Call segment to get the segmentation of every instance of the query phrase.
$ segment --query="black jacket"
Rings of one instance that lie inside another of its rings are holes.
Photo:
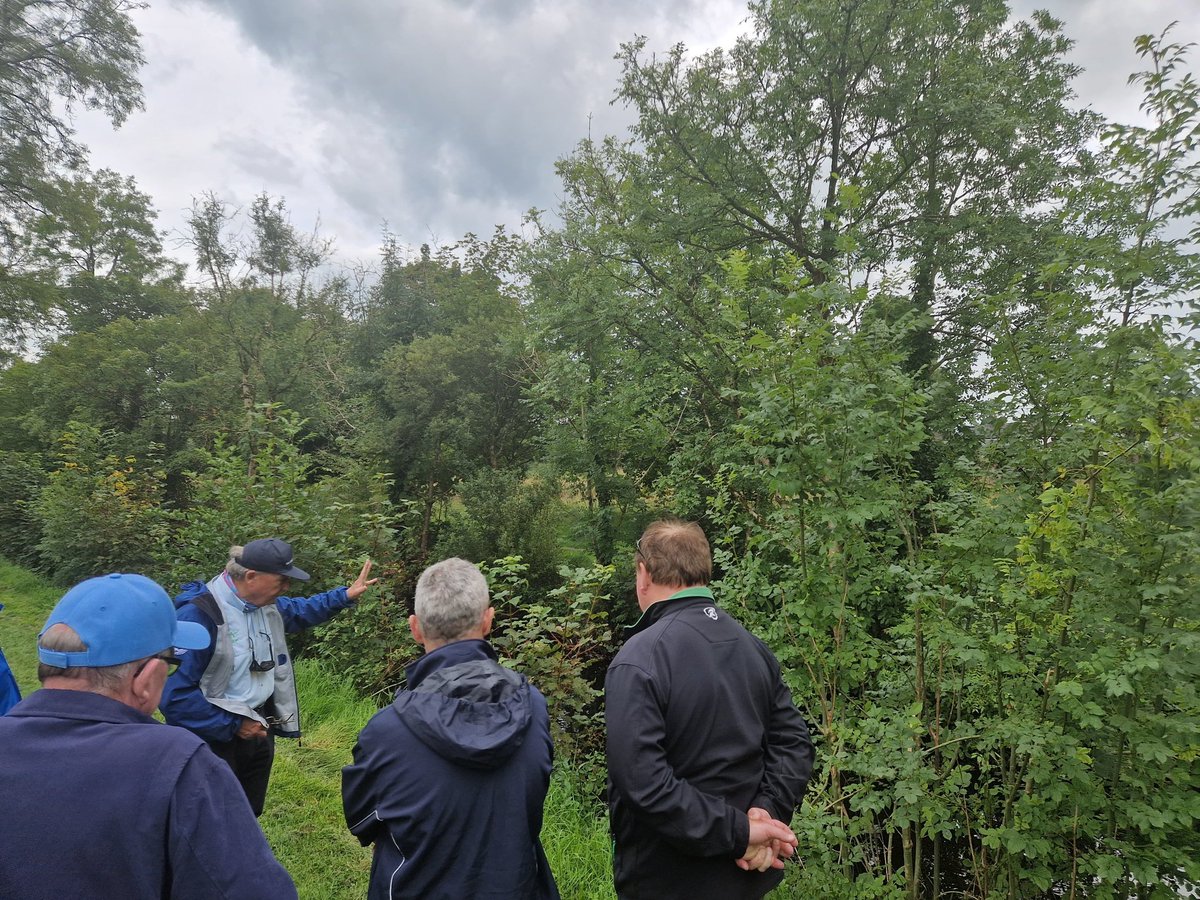
[[[805,791],[813,763],[813,748],[805,722],[794,706],[773,653],[716,604],[707,588],[690,588],[648,608],[608,670],[605,690],[611,822],[615,841],[614,878],[620,898],[677,898],[725,900],[761,897],[781,881],[781,871],[744,872],[734,864],[748,846],[748,808],[761,807],[782,821],[789,822]]]
[[[493,648],[483,640],[463,640],[444,645],[425,655],[408,669],[408,689],[400,692],[392,705],[377,713],[360,733],[351,764],[343,769],[343,801],[347,824],[364,845],[375,843],[368,898],[557,900],[558,893],[540,842],[544,802],[553,758],[545,698],[521,675],[498,664]]]

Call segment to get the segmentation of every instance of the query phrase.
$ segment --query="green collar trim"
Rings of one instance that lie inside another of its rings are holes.
[[[711,600],[715,600],[715,597],[711,589],[706,586],[698,586],[684,589],[666,598],[664,602],[668,602],[673,600],[694,597],[700,597]]]
[[[625,628],[626,634],[631,635],[645,624],[648,616],[655,615],[665,604],[677,600],[700,598],[715,601],[715,596],[710,588],[706,586],[697,586],[683,589],[662,600],[657,601],[645,610],[634,624]]]

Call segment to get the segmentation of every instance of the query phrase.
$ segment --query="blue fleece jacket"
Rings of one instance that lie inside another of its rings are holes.
[[[19,687],[2,651],[0,651],[0,715],[3,715],[20,701],[21,697]],[[0,604],[0,610],[4,610],[3,604]]]
[[[195,735],[159,722],[114,699],[88,692],[42,689],[31,694],[0,721],[0,898],[121,898],[125,900],[211,900],[236,897],[251,900],[285,900],[297,897],[291,878],[274,857],[240,787],[229,768]]]

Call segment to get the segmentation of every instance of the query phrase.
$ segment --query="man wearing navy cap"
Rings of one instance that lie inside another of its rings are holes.
[[[178,651],[197,652],[209,645],[209,634],[198,624],[177,621],[171,599],[159,585],[142,575],[116,574],[86,580],[67,592],[49,616],[38,643],[40,689],[18,704],[0,722],[0,897],[210,898],[218,896],[296,898],[293,881],[275,859],[237,783],[225,765],[196,736],[151,719]]]
[[[180,621],[199,624],[211,638],[211,648],[190,654],[167,682],[161,706],[166,722],[186,728],[203,738],[218,756],[226,761],[242,786],[256,817],[263,811],[274,751],[274,736],[300,737],[300,725],[292,661],[284,633],[300,631],[328,620],[340,610],[354,604],[376,579],[369,579],[372,563],[367,560],[354,584],[304,598],[283,596],[292,579],[307,581],[310,575],[295,565],[291,546],[279,538],[265,538],[232,548],[224,571],[206,583],[197,581],[187,583],[175,601]]]

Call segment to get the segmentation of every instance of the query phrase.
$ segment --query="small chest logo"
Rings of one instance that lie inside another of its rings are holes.
[[[715,621],[718,619],[718,614],[715,608],[710,606],[711,607],[706,607],[703,611],[706,616]]]

